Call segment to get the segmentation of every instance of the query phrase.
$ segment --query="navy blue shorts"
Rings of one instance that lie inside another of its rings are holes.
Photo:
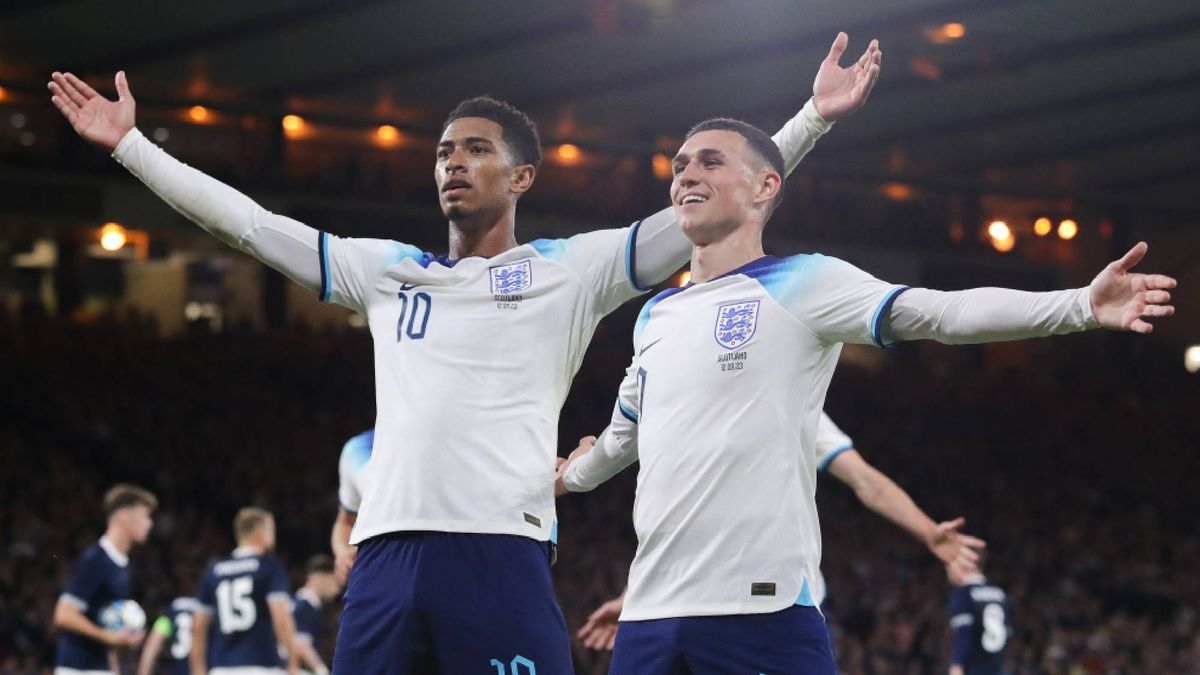
[[[361,545],[350,576],[334,655],[333,672],[339,675],[557,675],[573,673],[568,631],[551,583],[548,544],[520,536],[431,532],[406,532],[373,537]]]
[[[716,675],[720,674],[777,675],[836,675],[837,670],[825,621],[816,607],[794,606],[775,613],[675,618],[620,623],[609,675]]]

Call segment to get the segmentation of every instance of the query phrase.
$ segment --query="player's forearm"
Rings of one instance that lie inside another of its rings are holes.
[[[72,632],[95,641],[107,644],[105,632],[102,628],[90,621],[86,615],[77,608],[63,601],[59,601],[55,608],[53,619],[54,625],[61,630]]]
[[[809,99],[798,114],[787,122],[772,138],[779,147],[784,158],[785,174],[790,174],[811,150],[819,139],[832,128],[833,123],[825,120],[819,114],[813,101]]]
[[[1100,327],[1093,314],[1087,288],[1038,293],[996,288],[981,288],[951,292],[914,288],[901,293],[895,300],[889,315],[888,336],[902,340],[932,339],[947,344],[966,344],[1012,340],[1071,333]]]
[[[189,657],[191,675],[207,675],[207,663],[206,658],[207,652],[208,630],[211,620],[211,615],[203,612],[196,612],[193,616],[192,639],[192,645]]]
[[[868,477],[856,487],[856,494],[865,506],[902,528],[924,545],[929,546],[937,526],[935,522],[914,502],[909,494],[887,476],[870,466]]]
[[[958,664],[950,665],[949,671],[949,675],[964,675],[964,671],[962,666]]]
[[[165,638],[162,634],[155,630],[152,631],[144,644],[139,660],[137,670],[137,675],[152,675],[155,665],[164,642]]]
[[[598,438],[590,451],[574,459],[568,466],[563,476],[563,483],[569,492],[586,492],[594,489],[636,461],[637,457],[636,424],[631,423],[619,424],[614,421]]]
[[[297,648],[299,660],[299,665],[315,673],[327,673],[328,669],[324,663],[311,639],[307,640],[297,638],[295,641]]]
[[[287,601],[276,601],[270,600],[268,605],[277,643],[283,647],[287,656],[287,666],[289,672],[294,672],[299,664],[299,658],[295,636],[295,624]]]
[[[353,516],[344,517],[345,512],[344,509],[340,509],[339,514],[331,530],[331,549],[335,555],[339,555],[344,554],[354,548],[349,542],[354,522]]]
[[[113,152],[113,157],[174,209],[226,243],[255,257],[314,291],[320,286],[321,271],[317,253],[319,232],[294,220],[271,213],[240,192],[177,160],[152,143],[134,127],[121,141]]]
[[[632,271],[636,282],[641,288],[649,288],[661,282],[685,264],[690,256],[692,244],[679,227],[673,208],[666,208],[641,221],[636,234]],[[820,117],[811,98],[796,116],[791,119],[772,137],[781,150],[785,164],[785,176],[790,174],[833,124]]]

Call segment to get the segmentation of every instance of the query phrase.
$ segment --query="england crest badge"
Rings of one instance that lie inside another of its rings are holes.
[[[529,288],[532,282],[532,274],[530,260],[524,260],[514,263],[490,267],[491,292],[497,295],[509,295],[519,293]]]
[[[749,301],[721,304],[718,308],[715,326],[715,338],[718,344],[725,349],[732,350],[740,348],[751,339],[756,330],[758,313],[760,305],[760,300]]]

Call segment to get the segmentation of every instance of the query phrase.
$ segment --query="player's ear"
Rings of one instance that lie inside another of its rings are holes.
[[[774,201],[779,192],[782,188],[782,178],[779,173],[773,170],[767,170],[759,175],[758,189],[754,199],[755,205],[769,204]]]
[[[536,170],[532,164],[522,164],[514,167],[510,182],[510,191],[518,196],[529,190],[534,181]]]

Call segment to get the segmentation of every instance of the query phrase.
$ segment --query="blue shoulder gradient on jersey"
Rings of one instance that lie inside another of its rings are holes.
[[[563,239],[540,239],[529,242],[529,245],[537,251],[544,258],[562,261],[566,258],[568,241]]]
[[[755,266],[742,272],[758,280],[772,297],[790,311],[795,311],[793,304],[800,293],[804,292],[815,275],[821,273],[822,269],[837,259],[819,254],[803,254],[777,260],[774,264]],[[906,286],[896,286],[888,292],[879,304],[873,314],[869,328],[871,338],[876,346],[887,347],[894,345],[885,341],[885,333],[887,321],[891,308],[897,297],[910,288]]]
[[[348,468],[355,476],[364,467],[370,458],[372,453],[375,430],[371,429],[353,437],[346,442],[342,450],[342,455],[348,462]],[[358,512],[344,504],[340,504],[346,511],[352,514]]]
[[[318,238],[318,255],[320,267],[320,287],[318,297],[323,302],[329,302],[332,294],[332,282],[330,273],[329,252],[329,233],[320,230]],[[429,264],[428,260],[430,256],[414,246],[393,241],[393,254],[384,260],[382,267],[386,267],[409,258],[417,260],[425,267]]]
[[[785,258],[771,260],[759,265],[747,266],[742,273],[757,280],[775,300],[789,311],[795,311],[793,305],[797,297],[806,287],[806,282],[824,266],[829,259],[818,254],[808,255],[802,254]]]
[[[639,314],[635,323],[633,334],[633,343],[636,351],[640,342],[640,338],[647,324],[649,323],[651,311],[653,307],[667,298],[688,288],[691,284],[689,286],[672,288],[665,290],[653,297],[644,305]]]
[[[833,461],[836,458],[843,453],[854,448],[854,444],[851,442],[847,442],[840,445],[833,450],[822,460],[818,466],[818,470],[822,471],[826,471]]]
[[[627,278],[631,286],[635,289],[642,292],[649,290],[651,286],[642,286],[637,282],[635,273],[636,267],[636,242],[638,230],[641,224],[640,220],[631,225],[627,236],[625,250],[625,265]],[[543,257],[562,261],[566,257],[568,248],[571,244],[571,238],[567,239],[540,239],[529,242],[530,246],[534,248]]]

